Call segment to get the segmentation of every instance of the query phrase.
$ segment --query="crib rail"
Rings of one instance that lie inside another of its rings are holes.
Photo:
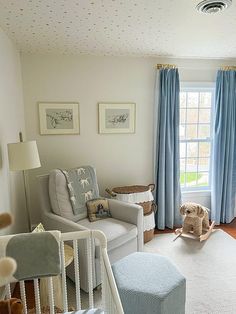
[[[94,308],[93,279],[93,261],[92,254],[94,247],[94,241],[95,239],[99,240],[100,246],[100,260],[102,285],[101,283],[102,304],[101,309],[107,314],[124,314],[121,303],[113,275],[107,252],[107,244],[105,236],[101,231],[93,230],[86,230],[84,231],[70,232],[61,234],[61,258],[62,272],[60,277],[55,279],[55,277],[48,277],[43,279],[37,278],[34,279],[35,312],[37,314],[42,314],[42,297],[41,293],[42,283],[46,284],[47,294],[48,304],[48,310],[50,314],[56,314],[55,299],[55,295],[59,296],[61,295],[62,310],[67,313],[70,309],[68,303],[67,279],[66,275],[65,252],[65,242],[69,242],[73,249],[74,270],[75,276],[75,308],[72,310],[81,310],[80,268],[78,254],[78,242],[82,240],[86,241],[88,270],[88,284],[89,290],[88,294],[89,304],[89,308]],[[27,298],[25,288],[25,281],[19,282],[20,288],[20,294],[24,310],[24,314],[35,313],[27,308]],[[11,297],[10,285],[6,285],[6,293],[7,299]]]

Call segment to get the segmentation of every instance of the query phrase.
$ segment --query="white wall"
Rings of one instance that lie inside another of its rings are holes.
[[[7,143],[18,141],[18,134],[21,129],[24,133],[24,111],[20,59],[19,54],[13,44],[0,28],[0,113],[1,111],[0,118],[0,213],[5,212],[10,212],[14,215],[15,221],[14,225],[6,229],[1,231],[1,233],[12,232],[20,232],[26,230],[25,211],[25,206],[23,192],[23,183],[21,173],[10,173],[9,171],[7,151]]]
[[[41,157],[42,168],[32,171],[30,175],[31,193],[31,199],[34,221],[40,221],[37,186],[35,175],[45,173],[54,168],[67,168],[88,164],[96,166],[101,195],[106,187],[130,184],[147,184],[153,182],[153,109],[155,74],[155,63],[176,63],[179,67],[181,81],[214,81],[217,68],[222,65],[231,63],[218,60],[174,60],[147,58],[116,57],[31,55],[23,54],[22,59],[23,84],[25,105],[26,130],[28,139],[36,139]],[[47,135],[41,136],[39,132],[38,101],[80,102],[80,135],[57,135],[51,136]],[[123,134],[102,135],[98,134],[98,102],[135,102],[137,107],[136,134]]]

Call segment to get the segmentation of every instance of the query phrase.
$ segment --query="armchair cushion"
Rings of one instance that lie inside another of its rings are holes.
[[[136,225],[135,225],[125,222],[112,218],[108,218],[104,220],[100,220],[93,222],[91,222],[87,219],[80,220],[79,224],[89,229],[94,230],[99,230],[103,232],[107,238],[108,252],[112,250],[137,237],[137,229]],[[98,242],[95,249],[95,256],[98,257],[99,255],[99,249]]]

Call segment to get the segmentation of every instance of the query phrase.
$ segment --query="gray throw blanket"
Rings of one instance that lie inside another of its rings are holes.
[[[31,279],[36,278],[59,275],[61,272],[60,247],[60,237],[61,233],[58,231],[52,231],[48,232],[32,233],[3,236],[0,239],[0,246],[1,258],[6,256],[11,257],[16,260],[17,264],[17,269],[15,273],[12,278],[9,278],[9,281],[12,282]]]
[[[61,170],[65,176],[67,181],[68,190],[73,211],[75,215],[81,214],[85,212],[87,213],[86,202],[91,199],[99,197],[99,193],[96,178],[95,169],[90,166],[82,166],[82,167],[66,170]]]

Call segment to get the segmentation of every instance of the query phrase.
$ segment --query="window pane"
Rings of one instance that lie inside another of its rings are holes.
[[[198,155],[198,143],[187,143],[187,156],[190,157],[197,157]]]
[[[181,124],[185,123],[186,119],[186,109],[180,109],[180,124]]]
[[[205,93],[200,93],[200,107],[211,107],[211,98],[212,94],[209,92],[203,92]]]
[[[183,188],[185,185],[185,172],[184,171],[180,173],[180,183]]]
[[[199,93],[195,92],[188,92],[187,95],[188,93],[187,103],[187,107],[198,107],[198,101]]]
[[[211,111],[210,109],[200,109],[199,112],[199,123],[210,123],[210,119]]]
[[[180,158],[182,158],[186,157],[186,144],[184,143],[180,143]]]
[[[185,167],[186,159],[182,158],[180,160],[180,171],[183,172],[181,171],[185,172]]]
[[[186,123],[198,123],[198,109],[188,109],[187,112],[187,119]]]
[[[205,172],[200,173],[198,175],[198,179],[197,186],[208,186],[209,184],[209,173]]]
[[[197,125],[186,125],[186,139],[196,139],[197,137]]]
[[[205,139],[210,138],[210,125],[199,125],[198,128],[198,138],[201,139]]]
[[[186,92],[180,92],[180,106],[181,108],[185,108],[186,106]]]
[[[194,158],[188,158],[186,164],[186,171],[189,172],[196,172],[197,170],[197,166],[198,160]]]
[[[185,139],[185,127],[186,129],[185,125],[180,125],[179,132],[179,136],[181,140]]]
[[[180,135],[180,178],[181,188],[186,188],[190,190],[199,187],[209,187],[209,181],[210,160],[211,146],[211,109],[213,97],[213,92],[209,89],[195,89],[189,90],[181,91],[180,96],[180,127],[179,131]]]
[[[199,143],[199,157],[209,157],[210,155],[210,143],[206,142],[207,143]]]
[[[198,171],[209,171],[209,158],[199,158],[198,164],[199,163],[198,167]]]
[[[196,186],[197,182],[197,173],[195,172],[186,172],[186,186],[188,187],[192,186]]]

